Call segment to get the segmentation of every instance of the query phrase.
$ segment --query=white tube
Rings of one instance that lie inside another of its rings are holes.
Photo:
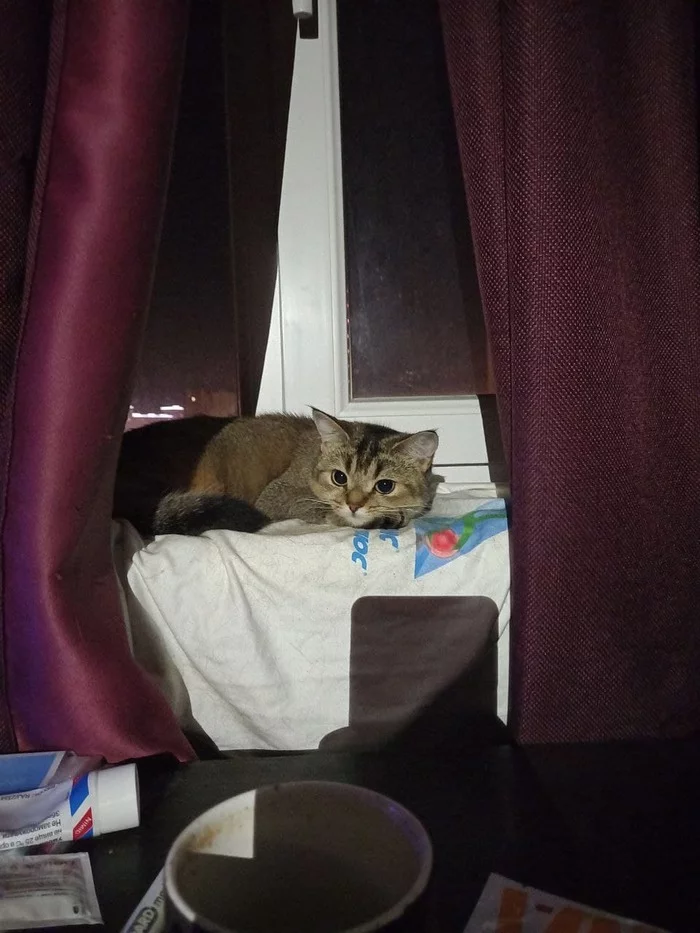
[[[139,826],[139,804],[137,771],[134,763],[87,773],[76,780],[31,791],[0,797],[0,815],[5,826],[12,825],[12,829],[0,833],[0,851],[37,845],[57,840],[75,840]]]

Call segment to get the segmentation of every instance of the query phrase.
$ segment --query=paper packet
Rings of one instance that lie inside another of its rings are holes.
[[[465,933],[668,933],[661,929],[617,916],[555,896],[531,887],[527,887],[496,874],[491,874],[465,929]]]
[[[102,923],[88,853],[73,853],[60,855],[0,857],[0,931],[15,930],[26,930],[51,926],[89,925]]]
[[[67,751],[54,752],[29,752],[0,755],[0,795],[4,795],[32,790],[68,780],[72,780],[84,773],[99,768],[103,758],[93,756],[89,757],[79,756]]]

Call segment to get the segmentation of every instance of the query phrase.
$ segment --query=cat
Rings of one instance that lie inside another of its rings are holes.
[[[174,490],[187,488],[199,460],[211,439],[234,419],[230,417],[197,416],[154,423],[128,431],[123,436],[116,473],[113,503],[113,517],[126,519],[145,537],[153,537],[155,513],[160,502],[166,494]]]
[[[284,414],[270,414],[229,420],[217,430],[209,421],[199,432],[212,431],[186,483],[162,496],[153,514],[152,531],[156,534],[176,533],[194,535],[216,528],[255,532],[273,521],[298,518],[311,523],[364,528],[400,528],[429,509],[441,478],[432,473],[432,462],[439,443],[436,431],[427,430],[408,435],[380,425],[340,421],[315,408],[311,418]]]

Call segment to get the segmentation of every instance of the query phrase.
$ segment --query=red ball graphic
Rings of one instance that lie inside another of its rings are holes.
[[[457,544],[459,537],[456,532],[450,529],[444,529],[432,533],[426,539],[427,546],[433,555],[440,558],[447,558],[453,556],[457,550]]]

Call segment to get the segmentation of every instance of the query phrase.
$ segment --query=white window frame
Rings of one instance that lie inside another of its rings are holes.
[[[297,38],[279,222],[279,266],[269,341],[257,412],[275,410],[306,414],[311,404],[344,419],[383,423],[405,432],[434,427],[440,433],[440,446],[434,463],[449,482],[489,483],[488,460],[480,409],[477,397],[351,399],[348,371],[348,338],[345,296],[344,242],[338,61],[335,0],[318,0],[319,38],[311,40]]]

